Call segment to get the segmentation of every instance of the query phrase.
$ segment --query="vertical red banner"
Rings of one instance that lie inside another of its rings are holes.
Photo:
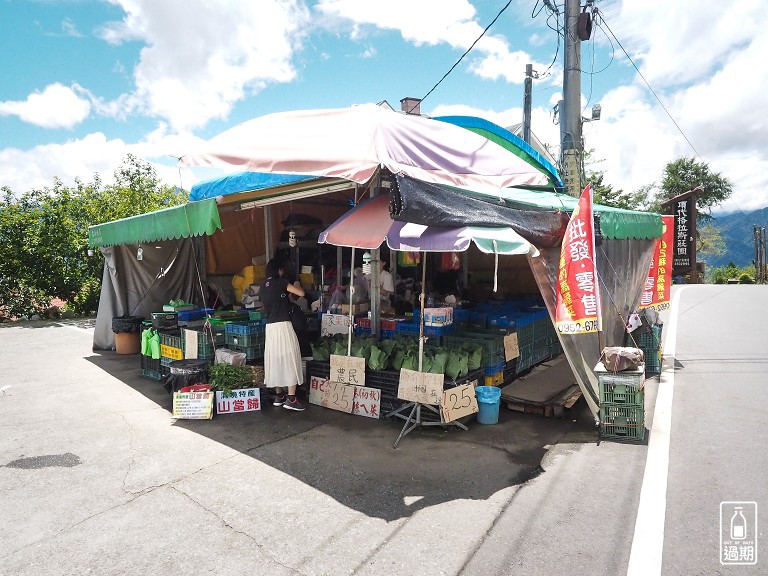
[[[591,187],[588,185],[583,192],[569,222],[562,242],[556,290],[556,328],[562,333],[569,334],[588,333],[600,330],[601,314],[599,288],[595,265],[594,225]]]
[[[639,308],[652,308],[659,311],[669,308],[672,277],[672,257],[675,240],[674,215],[664,215],[662,219],[663,226],[661,238],[657,240],[654,255],[642,294]]]

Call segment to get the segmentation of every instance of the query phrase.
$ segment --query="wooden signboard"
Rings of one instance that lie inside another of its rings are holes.
[[[210,391],[204,392],[175,392],[173,395],[173,410],[172,417],[179,419],[211,419],[213,414],[213,403],[214,393]]]
[[[354,405],[354,394],[355,386],[337,382],[329,381],[323,385],[322,397],[320,405],[323,407],[332,409],[347,413],[351,413]]]
[[[465,416],[479,412],[474,386],[472,384],[468,384],[448,389],[443,394],[441,408],[444,422],[451,422]]]
[[[407,369],[401,369],[397,397],[401,399],[424,404],[439,405],[442,398],[444,378],[443,374],[435,374],[415,371]]]
[[[504,336],[504,343],[505,361],[509,361],[519,356],[519,347],[517,333],[512,333]]]
[[[330,380],[336,382],[358,386],[365,386],[365,359],[361,358],[338,355],[330,355]]]

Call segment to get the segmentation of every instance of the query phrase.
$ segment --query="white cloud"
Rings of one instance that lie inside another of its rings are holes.
[[[126,11],[123,21],[108,24],[101,29],[102,38],[113,44],[139,40],[145,44],[134,72],[136,91],[104,105],[105,109],[118,116],[137,112],[167,120],[176,129],[200,128],[213,118],[225,118],[236,103],[270,83],[291,81],[296,74],[290,58],[300,49],[309,24],[309,15],[304,5],[296,0],[263,0],[259,2],[242,2],[238,0],[212,3],[201,0],[190,1],[112,0]]]
[[[476,21],[477,14],[473,5],[468,0],[391,0],[384,11],[380,2],[373,0],[320,0],[316,9],[327,18],[354,22],[350,38],[358,41],[365,37],[364,27],[398,31],[406,41],[417,46],[447,44],[458,51],[468,49],[480,36],[486,24],[482,26]],[[470,70],[482,78],[495,80],[501,78],[512,83],[523,83],[525,64],[534,62],[534,68],[544,69],[546,64],[535,63],[531,56],[521,51],[511,51],[507,39],[494,35],[492,28],[479,40],[471,53]]]
[[[35,92],[31,94],[23,101],[10,101],[0,102],[0,116],[16,116],[23,121],[44,128],[72,128],[86,119],[90,113],[91,107],[87,94],[79,85],[75,84],[69,87],[56,83],[47,86],[42,92]]]
[[[79,38],[83,36],[78,29],[75,23],[69,18],[65,18],[61,24],[62,30],[65,36]]]
[[[7,148],[0,150],[0,163],[1,169],[0,186],[8,186],[15,194],[20,195],[32,189],[39,189],[52,186],[54,176],[68,186],[74,185],[76,179],[86,182],[92,181],[94,174],[98,174],[105,184],[113,182],[113,173],[122,163],[126,155],[130,153],[152,164],[163,182],[177,186],[181,183],[186,190],[199,180],[191,170],[183,169],[181,178],[173,156],[178,156],[200,140],[188,134],[170,133],[166,126],[162,125],[137,143],[129,144],[120,139],[110,139],[100,132],[88,134],[82,138],[73,139],[60,144],[44,144],[25,150]]]

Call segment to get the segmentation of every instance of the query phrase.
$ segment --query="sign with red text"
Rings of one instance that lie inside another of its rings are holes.
[[[338,355],[330,355],[330,380],[333,381],[358,386],[364,386],[365,382],[365,359],[362,358]]]
[[[402,368],[400,372],[400,377],[397,396],[400,399],[423,404],[438,405],[440,404],[442,397],[444,381],[444,375],[414,371]]]
[[[332,409],[347,413],[351,413],[354,405],[354,394],[355,386],[337,382],[329,381],[323,385],[322,394],[320,405],[323,407]]]
[[[311,376],[309,384],[309,403],[317,405],[321,405],[324,386],[329,381],[328,379],[315,376]]]
[[[589,184],[583,192],[567,226],[562,243],[556,287],[556,312],[555,323],[558,331],[565,334],[574,334],[596,332],[601,329],[600,295],[595,263],[594,223],[592,205],[592,192]]]
[[[247,389],[235,389],[230,392],[226,392],[218,390],[216,392],[216,414],[225,414],[256,411],[261,411],[260,389],[256,388],[249,388]]]
[[[666,215],[661,217],[663,225],[661,238],[657,240],[653,258],[640,300],[640,308],[652,308],[658,311],[668,309],[670,305],[670,299],[672,275],[671,249],[674,243],[674,216]]]
[[[198,391],[194,392],[175,392],[173,395],[173,405],[172,414],[173,418],[182,419],[211,419],[213,414],[213,402],[214,394],[210,391]]]
[[[358,386],[354,386],[354,398],[352,414],[378,419],[380,416],[381,390],[379,389]]]

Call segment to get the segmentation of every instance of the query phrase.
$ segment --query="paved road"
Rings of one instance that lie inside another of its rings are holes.
[[[548,574],[602,575],[633,574],[765,574],[765,563],[721,569],[719,561],[719,501],[749,500],[768,507],[766,488],[765,346],[759,338],[767,316],[758,303],[768,293],[763,287],[691,286],[679,293],[679,324],[669,315],[664,334],[678,333],[662,377],[647,381],[646,401],[649,444],[596,443],[590,417],[582,404],[563,421],[502,411],[499,426],[473,425],[468,432],[430,430],[412,433],[393,451],[392,446],[401,426],[312,408],[301,415],[267,407],[262,413],[220,417],[210,422],[172,421],[169,399],[157,383],[137,377],[136,357],[92,353],[89,322],[63,326],[43,322],[0,329],[0,575],[158,574],[282,574],[323,575],[456,574],[469,575]],[[657,464],[668,437],[669,466]],[[714,329],[711,318],[727,318]],[[662,498],[654,497],[663,478]],[[663,433],[668,414],[670,434]]]

